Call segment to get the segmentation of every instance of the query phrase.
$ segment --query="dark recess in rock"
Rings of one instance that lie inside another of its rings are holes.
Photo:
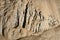
[[[26,5],[25,13],[23,25],[23,28],[25,28],[26,23],[26,19],[28,7],[28,2]]]

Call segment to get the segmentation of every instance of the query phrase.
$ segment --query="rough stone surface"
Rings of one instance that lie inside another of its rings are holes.
[[[23,39],[30,40],[59,40],[58,36],[59,37],[58,35],[60,35],[59,33],[60,29],[59,31],[60,26],[59,28],[60,24],[60,18],[59,20],[60,17],[57,4],[56,5],[56,0],[1,0],[0,3],[0,29],[1,27],[0,31],[1,29],[1,33],[5,38],[7,40],[25,40]]]

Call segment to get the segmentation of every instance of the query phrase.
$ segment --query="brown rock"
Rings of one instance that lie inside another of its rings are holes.
[[[58,8],[55,1],[57,0],[1,0],[0,5],[0,11],[1,9],[0,14],[0,26],[2,31],[1,32],[2,35],[5,36],[6,40],[20,40],[20,38],[32,36],[36,36],[36,37],[40,35],[42,35],[40,39],[39,38],[37,39],[41,40],[39,39],[44,40],[46,39],[43,39],[43,36],[47,34],[44,33],[44,31],[48,30],[52,30],[50,29],[54,30],[54,31],[51,31],[52,32],[56,32],[55,31],[56,30],[54,29],[60,25],[60,18],[59,20],[60,16],[58,10]],[[52,40],[53,39],[54,40],[54,38],[50,39],[47,37],[47,40]],[[48,35],[51,35],[49,34],[50,32],[46,32],[48,33]],[[32,39],[33,40],[36,38]],[[53,37],[52,35],[51,37]]]

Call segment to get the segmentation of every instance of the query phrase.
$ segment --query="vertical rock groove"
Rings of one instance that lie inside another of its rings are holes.
[[[26,23],[26,19],[28,7],[28,2],[26,5],[25,11],[24,20],[23,24],[23,28],[25,28]]]
[[[14,28],[17,28],[19,25],[19,13],[17,8],[17,21]]]
[[[3,23],[2,28],[2,35],[5,36],[4,34],[5,26],[5,19],[3,14],[3,18],[2,25]]]
[[[41,12],[40,10],[39,14],[41,21],[44,21],[44,17],[41,13]]]
[[[58,23],[60,25],[60,23],[59,20],[58,20],[59,18],[57,16],[55,17],[56,14],[59,14],[55,12],[56,10],[55,10],[55,6],[54,6],[55,5],[54,2],[52,3],[52,0],[50,1],[50,0],[4,0],[5,1],[5,4],[4,4],[5,5],[4,8],[0,11],[0,14],[2,15],[3,20],[2,20],[2,27],[3,29],[2,29],[2,35],[9,38],[7,38],[12,40],[21,40],[17,38],[22,38],[27,36],[35,35],[36,34],[36,35],[40,35],[40,33],[44,32],[44,31],[49,29],[55,27],[55,26],[58,26]],[[53,3],[54,5],[52,5]],[[2,13],[4,14],[2,15]],[[2,3],[3,4],[3,2]],[[51,3],[51,4],[50,3]],[[53,12],[52,12],[53,11]],[[59,16],[59,15],[58,15]],[[52,16],[52,17],[51,17]],[[57,18],[58,18],[58,19]],[[1,23],[1,22],[0,23]]]

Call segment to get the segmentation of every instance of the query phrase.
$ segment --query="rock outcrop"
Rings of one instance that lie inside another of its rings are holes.
[[[37,36],[41,35],[44,31],[51,29],[53,29],[59,26],[60,24],[60,19],[58,18],[60,18],[57,6],[56,5],[55,0],[0,0],[3,2],[0,2],[1,6],[0,7],[0,26],[2,27],[1,31],[2,29],[2,35],[6,37],[6,40],[17,40],[23,37],[32,36],[32,35]]]

